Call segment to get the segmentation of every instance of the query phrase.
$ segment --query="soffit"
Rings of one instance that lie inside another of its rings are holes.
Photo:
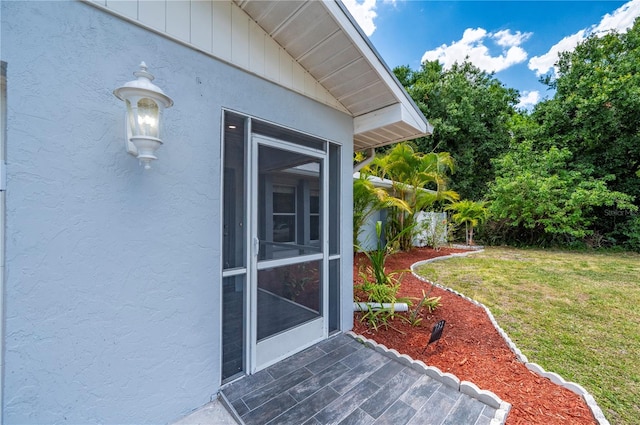
[[[302,66],[356,118],[365,119],[370,113],[383,118],[379,126],[374,123],[365,131],[354,131],[354,149],[365,149],[431,134],[431,127],[415,105],[341,5],[334,0],[318,1],[256,0],[233,0],[246,13]],[[395,107],[403,109],[403,114],[393,114],[394,121],[388,117],[382,117],[378,111]]]

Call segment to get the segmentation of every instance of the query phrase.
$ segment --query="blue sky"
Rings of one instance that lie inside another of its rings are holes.
[[[389,66],[408,65],[413,69],[418,69],[423,59],[438,60],[446,67],[469,56],[469,60],[484,71],[491,72],[508,87],[519,89],[521,96],[520,107],[529,107],[552,94],[538,80],[541,75],[554,72],[553,65],[557,58],[558,51],[570,50],[590,33],[602,34],[612,30],[624,33],[640,14],[640,0],[622,1],[441,1],[407,0],[342,0]]]

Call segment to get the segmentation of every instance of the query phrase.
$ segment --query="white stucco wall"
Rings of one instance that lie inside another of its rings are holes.
[[[207,402],[220,384],[220,295],[221,255],[220,132],[222,106],[343,143],[344,185],[342,204],[343,244],[343,329],[351,328],[351,217],[352,119],[340,112],[258,78],[80,2],[2,2],[1,60],[8,62],[8,90],[6,260],[4,409],[4,423],[158,423],[170,421]],[[165,112],[164,144],[150,170],[145,172],[124,149],[123,103],[114,97],[111,90],[130,80],[140,61],[145,60],[159,85],[175,100],[175,106]]]

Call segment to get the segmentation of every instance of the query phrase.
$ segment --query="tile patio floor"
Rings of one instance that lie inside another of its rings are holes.
[[[462,393],[368,347],[349,336],[342,334],[321,342],[254,375],[248,376],[225,387],[222,393],[245,425],[273,425],[277,424],[300,425],[337,424],[347,425],[390,424],[398,425],[421,424],[477,425],[490,424],[497,410],[480,401]]]

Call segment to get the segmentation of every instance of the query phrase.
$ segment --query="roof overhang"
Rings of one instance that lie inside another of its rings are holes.
[[[262,0],[234,0],[250,17],[339,101],[354,119],[354,149],[359,151],[432,134],[433,129],[424,116],[375,49],[340,0],[304,1]]]

